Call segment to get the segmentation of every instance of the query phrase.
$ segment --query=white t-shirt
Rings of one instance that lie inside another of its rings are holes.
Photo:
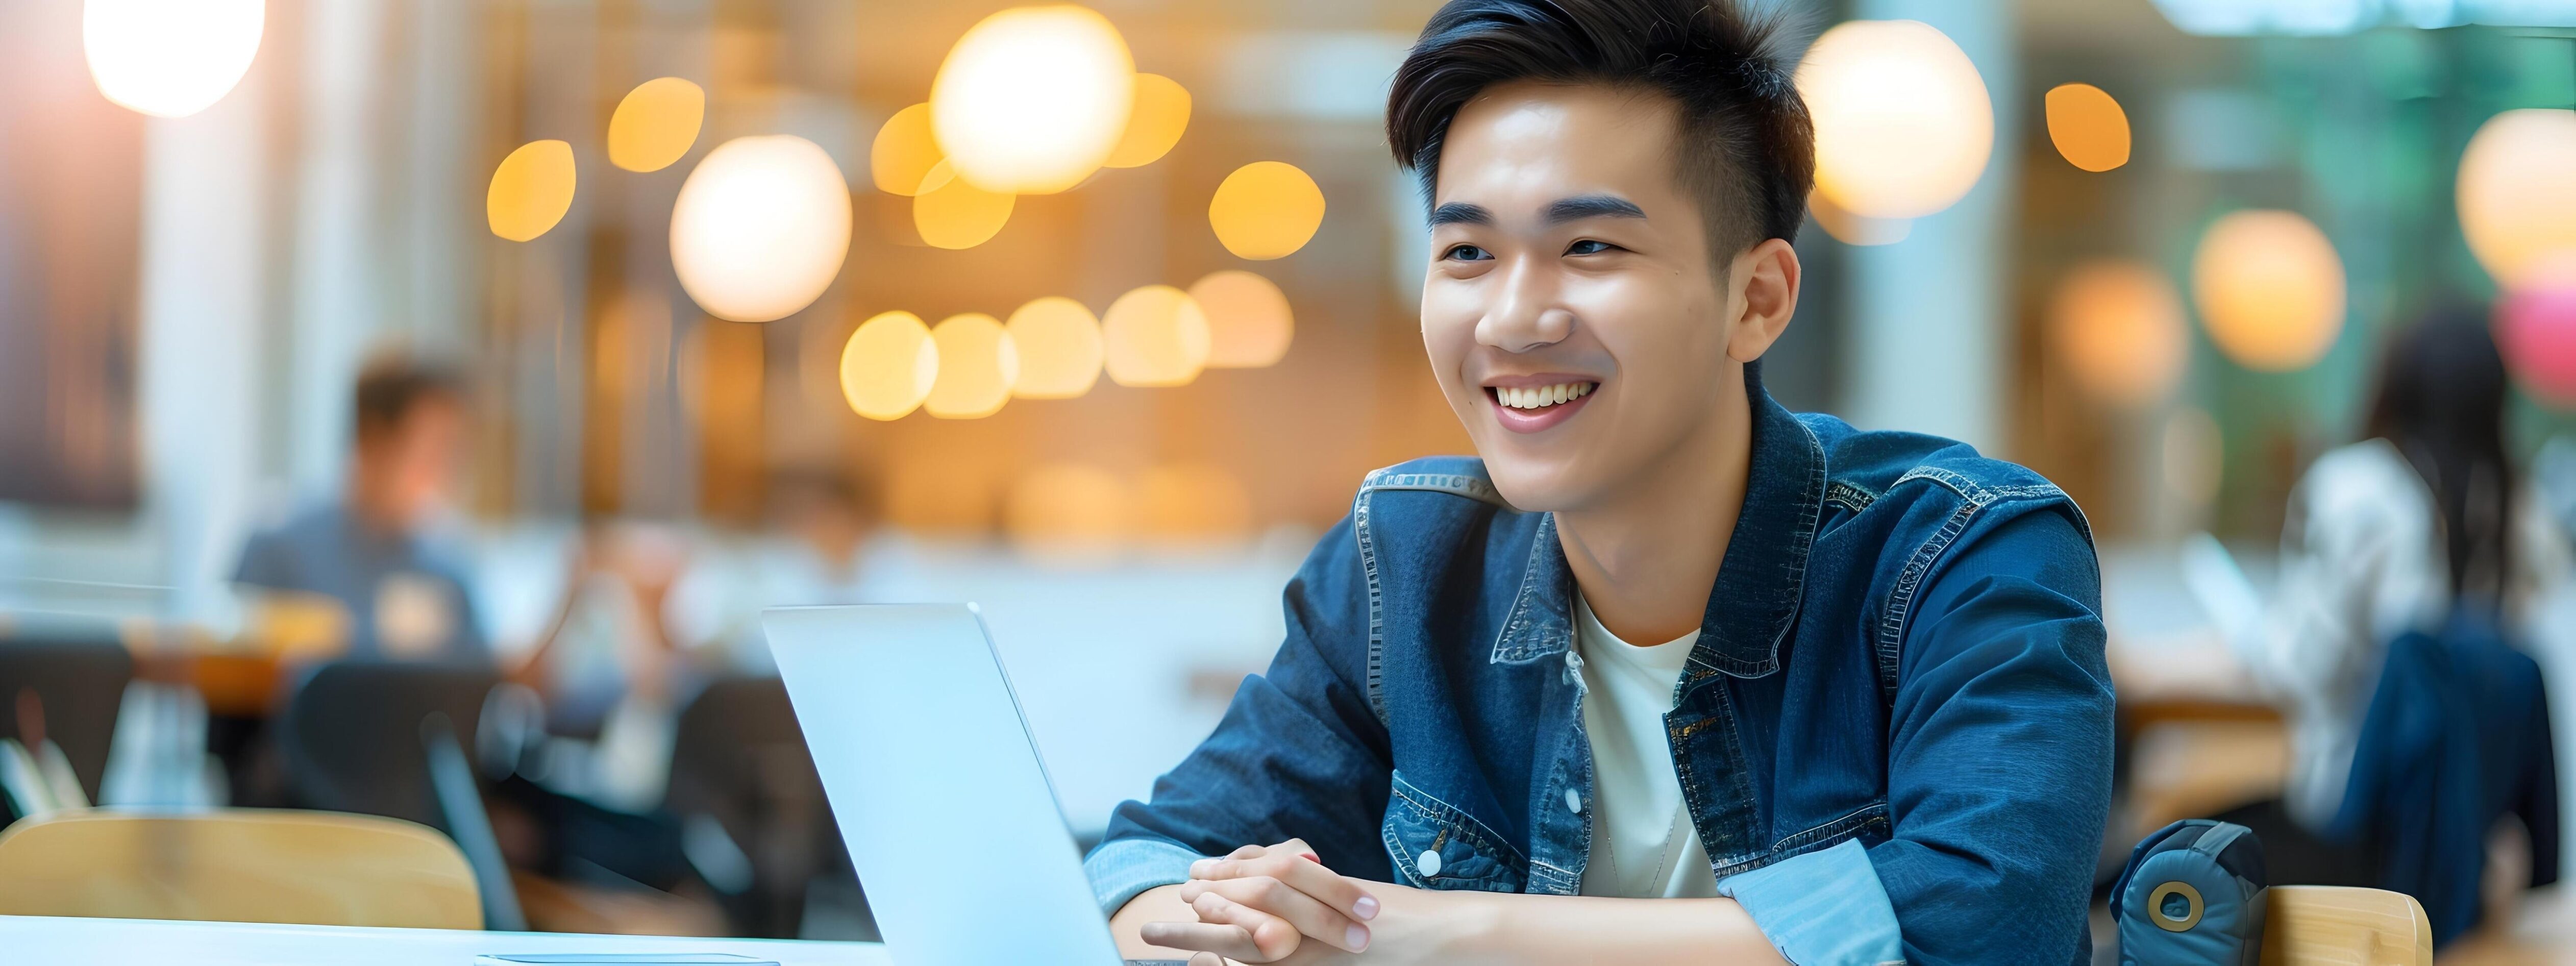
[[[1710,863],[1687,815],[1662,718],[1673,708],[1675,691],[1698,631],[1655,646],[1637,647],[1617,638],[1602,625],[1578,591],[1575,645],[1582,660],[1583,722],[1591,744],[1594,773],[1593,800],[1584,804],[1593,824],[1590,854],[1580,885],[1581,895],[1632,898],[1707,898],[1719,895]]]

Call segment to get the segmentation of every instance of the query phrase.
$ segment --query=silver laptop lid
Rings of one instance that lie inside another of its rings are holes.
[[[765,634],[890,955],[904,966],[1018,966],[1031,963],[1114,966],[1121,962],[1002,667],[972,604],[922,604],[771,609],[763,613]]]

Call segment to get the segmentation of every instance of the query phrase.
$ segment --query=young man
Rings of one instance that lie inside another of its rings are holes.
[[[1831,417],[1790,415],[1761,390],[1756,363],[1792,318],[1801,273],[1790,244],[1812,176],[1812,129],[1768,29],[1731,0],[1453,0],[1435,15],[1396,78],[1388,116],[1394,152],[1425,179],[1433,237],[1421,318],[1431,368],[1482,457],[1422,460],[1375,472],[1285,592],[1288,638],[1267,674],[1247,679],[1215,732],[1141,803],[1124,803],[1086,866],[1130,956],[1198,952],[1197,962],[1531,963],[1981,963],[2089,961],[2086,905],[2107,812],[2112,712],[2094,553],[2078,509],[2039,476],[1936,437],[1859,431]]]

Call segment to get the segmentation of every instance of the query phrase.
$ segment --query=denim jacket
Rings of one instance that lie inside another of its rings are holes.
[[[1754,384],[1749,488],[1665,727],[1686,807],[1719,879],[1855,842],[1894,910],[1906,959],[1918,963],[2087,962],[2091,956],[2086,911],[2109,805],[2113,695],[2106,665],[2097,563],[2085,520],[2067,496],[2035,473],[1928,435],[1859,431],[1830,416],[1790,414]],[[1086,866],[1105,906],[1114,909],[1145,888],[1184,880],[1190,859],[1299,836],[1342,873],[1423,888],[1575,895],[1590,851],[1591,764],[1571,617],[1573,582],[1550,515],[1510,508],[1473,458],[1429,458],[1370,473],[1346,518],[1322,539],[1285,592],[1287,638],[1267,672],[1246,678],[1216,730],[1141,802],[1122,803]]]

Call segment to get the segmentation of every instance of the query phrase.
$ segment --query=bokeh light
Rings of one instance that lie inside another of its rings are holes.
[[[612,114],[608,131],[608,151],[611,162],[621,169],[640,173],[657,171],[679,161],[696,141],[704,121],[705,93],[697,84],[679,77],[660,77],[640,84],[626,95]]]
[[[2462,231],[2473,254],[2501,286],[2510,290],[2523,284],[2523,276],[2548,253],[2576,248],[2576,111],[2557,109],[2523,109],[2501,112],[2484,123],[2470,141],[2459,164],[2456,199]]]
[[[2203,324],[2218,348],[2236,364],[2259,371],[2286,372],[2309,367],[2331,347],[2342,328],[2346,304],[2346,277],[2339,255],[2319,228],[2302,215],[2284,210],[2242,210],[2220,217],[2204,233],[2193,259],[2192,292]]]
[[[487,219],[491,232],[504,239],[523,242],[542,236],[565,217],[576,193],[576,165],[569,143],[559,140],[539,140],[522,145],[504,158],[492,176],[487,193]]]
[[[870,154],[871,179],[879,191],[902,196],[913,196],[925,187],[930,173],[943,159],[932,131],[929,104],[911,105],[897,112],[884,123],[872,143]]]
[[[1293,313],[1285,294],[1267,278],[1248,271],[1222,270],[1203,277],[1189,287],[1187,295],[1199,305],[1209,330],[1209,350],[1206,365],[1212,368],[1257,368],[1276,364],[1286,353],[1293,338]]]
[[[1211,340],[1204,312],[1186,292],[1168,285],[1150,285],[1133,289],[1116,300],[1102,317],[1104,368],[1113,381],[1130,387],[1163,387],[1184,385],[1194,380],[1207,362]]]
[[[2557,409],[2576,409],[2576,248],[2548,254],[2522,271],[2519,288],[2506,292],[2497,306],[2494,327],[2500,353],[2519,384],[2535,399]]]
[[[1796,84],[1814,120],[1818,190],[1842,210],[1866,217],[1897,219],[1922,217],[1951,206],[1978,181],[1991,154],[1994,136],[1993,108],[1978,69],[1951,39],[1929,25],[1910,20],[1848,21],[1829,29],[1814,42],[1797,71]]]
[[[924,321],[910,312],[888,311],[867,319],[852,332],[840,354],[839,377],[844,400],[858,415],[877,420],[894,420],[909,414],[929,396],[940,371],[939,349]]]
[[[1190,117],[1192,102],[1189,92],[1174,80],[1161,75],[1140,73],[1135,76],[1133,107],[1122,137],[1102,166],[1113,168],[1131,168],[1143,166],[1163,157],[1183,135]]]
[[[1252,529],[1251,501],[1241,479],[1221,466],[1198,462],[1186,462],[1151,467],[1136,481],[1137,528],[1142,536],[1162,540],[1187,542],[1239,538]]]
[[[2096,86],[2072,82],[2052,88],[2044,96],[2046,122],[2052,144],[2069,163],[2084,171],[2103,172],[2119,168],[2128,161],[2131,150],[2131,132],[2126,113],[2116,99]]]
[[[2115,406],[2141,408],[2157,403],[2170,393],[2182,375],[2188,355],[2189,338],[2179,293],[2165,274],[2151,265],[2122,260],[2091,262],[2077,267],[2060,280],[2049,310],[2050,337],[2056,351],[2086,395]]]
[[[1012,485],[1005,502],[1005,527],[1012,541],[1024,552],[1043,558],[1081,560],[1112,554],[1124,544],[1133,530],[1134,496],[1119,475],[1100,467],[1075,463],[1053,463],[1033,468]]]
[[[1874,246],[1891,244],[1904,240],[1910,233],[1912,219],[1883,219],[1858,216],[1841,209],[1811,188],[1807,198],[1810,214],[1829,236],[1845,244],[1857,246]]]
[[[1000,320],[983,313],[965,313],[943,320],[931,333],[937,348],[937,372],[931,389],[922,406],[933,417],[956,419],[980,418],[997,412],[1009,399],[1021,365],[1016,344]]]
[[[778,135],[735,138],[709,152],[684,181],[673,211],[670,230],[673,265],[682,287],[706,312],[732,321],[767,322],[800,311],[821,295],[837,275],[849,248],[852,220],[850,193],[836,164],[818,145],[796,136]]]
[[[1135,74],[1131,53],[1116,28],[1099,13],[1073,4],[1014,8],[994,13],[968,30],[946,56],[934,80],[929,103],[938,146],[961,177],[992,193],[1046,194],[1073,187],[1102,166],[1123,137],[1134,101]]]
[[[185,117],[213,105],[238,84],[255,58],[264,32],[264,0],[87,0],[83,12],[83,45],[89,71],[100,93],[110,101],[137,112],[160,117]]]
[[[1098,379],[1104,365],[1104,341],[1098,321],[1087,307],[1069,298],[1051,296],[1032,300],[1014,311],[1005,325],[1018,351],[1020,367],[1012,394],[1024,399],[1058,399],[1078,397],[1088,392]]]
[[[914,224],[922,239],[933,247],[956,250],[971,248],[990,240],[1006,225],[1015,205],[1015,196],[987,191],[961,177],[955,177],[948,160],[933,166],[913,200]]]
[[[1212,197],[1209,210],[1210,224],[1222,244],[1236,256],[1253,260],[1277,259],[1293,253],[1306,244],[1318,230],[1325,212],[1325,197],[1311,177],[1292,164],[1263,160],[1242,166],[1225,178]]]

